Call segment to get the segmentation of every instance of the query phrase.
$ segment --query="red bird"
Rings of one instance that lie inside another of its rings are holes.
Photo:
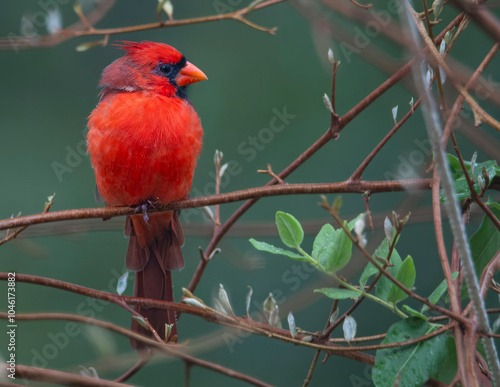
[[[165,44],[144,41],[139,43],[123,42],[122,48],[126,51],[126,55],[110,64],[103,72],[99,86],[103,88],[100,101],[89,117],[88,126],[87,144],[95,174],[98,192],[107,206],[143,206],[153,202],[167,203],[187,197],[191,188],[194,171],[202,145],[202,129],[199,117],[187,97],[185,91],[187,85],[207,79],[204,73],[192,64],[176,49]],[[183,236],[177,215],[173,212],[152,213],[148,221],[147,215],[133,215],[126,218],[125,234],[130,237],[126,261],[127,268],[136,272],[133,296],[173,301],[171,270],[182,268],[184,264],[180,248],[183,243]],[[175,312],[157,309],[137,307],[137,311],[149,321],[161,337],[165,339],[165,324],[175,323]],[[132,330],[151,336],[150,332],[132,320]],[[177,334],[175,326],[167,340],[173,340]],[[136,349],[142,348],[141,343],[131,340],[132,346]]]

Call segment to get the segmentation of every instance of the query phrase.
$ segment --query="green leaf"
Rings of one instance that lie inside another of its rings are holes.
[[[327,272],[334,272],[344,267],[350,260],[352,253],[352,242],[342,228],[336,230],[329,224],[325,224],[316,237],[313,246],[312,257],[317,260],[319,264],[323,266]]]
[[[493,209],[493,208],[499,210],[500,210],[500,203],[498,202],[493,201],[490,197],[488,197],[488,201],[485,204]]]
[[[134,315],[131,317],[138,322],[142,327],[147,329],[149,332],[149,328],[145,320],[141,317]]]
[[[392,386],[396,385],[408,387],[422,385],[439,370],[442,364],[447,358],[449,354],[447,343],[449,335],[445,333],[412,345],[393,348],[381,349],[376,352],[375,364],[372,370],[372,378],[375,386]],[[419,318],[411,317],[394,324],[390,327],[382,344],[402,342],[421,337],[436,330],[442,326],[435,324],[431,324]]]
[[[428,298],[431,303],[436,304],[448,288],[447,285],[446,280],[445,278],[431,294]],[[429,308],[429,306],[424,304],[421,309],[422,313],[426,312]],[[454,281],[457,277],[459,273],[455,271],[452,275]]]
[[[412,288],[415,282],[416,274],[414,263],[412,257],[408,256],[399,267],[397,272],[395,278],[403,284],[407,288]],[[399,287],[396,284],[392,283],[387,299],[388,302],[396,303],[408,297],[408,295]]]
[[[303,240],[304,236],[304,232],[301,225],[297,219],[293,216],[284,212],[278,211],[276,214],[276,224],[278,229],[279,235],[283,243],[288,247],[296,248],[300,246]]]
[[[457,372],[457,363],[456,344],[454,338],[450,335],[446,335],[446,346],[446,350],[448,354],[445,360],[441,363],[441,367],[439,369],[432,377],[447,385],[451,384]]]
[[[475,264],[476,272],[479,276],[487,264],[498,251],[500,248],[500,232],[491,222],[490,218],[485,215],[479,229],[470,237],[470,244],[472,256]],[[493,208],[492,209],[493,214],[498,218],[500,218],[500,210]]]
[[[268,252],[274,254],[283,255],[290,258],[297,260],[304,261],[309,261],[309,259],[305,257],[288,250],[283,249],[272,245],[265,242],[258,241],[252,238],[248,241],[258,250]]]
[[[368,263],[364,270],[363,271],[359,282],[361,287],[363,287],[366,285],[365,284],[370,277],[378,273],[378,269],[371,263]]]
[[[425,315],[418,311],[405,304],[402,306],[402,310],[415,317],[428,321],[428,319]]]
[[[488,263],[490,261],[500,248],[500,231],[495,226],[491,224],[491,220],[485,215],[479,228],[470,238],[470,244],[471,252],[475,267],[476,272],[479,276]],[[493,214],[498,218],[500,218],[500,211],[495,208],[491,208]],[[465,284],[462,291],[462,296],[463,298],[467,297],[467,292]]]
[[[448,152],[447,156],[450,168],[453,174],[458,174],[462,173],[462,171],[460,163],[458,158],[452,154],[449,154]]]
[[[392,282],[382,275],[377,283],[376,290],[376,296],[384,300],[386,300],[392,285]],[[389,244],[388,240],[384,238],[384,239],[376,250],[372,257],[378,261],[387,259],[389,251]],[[390,263],[395,266],[387,267],[387,271],[394,276],[402,262],[401,258],[395,248],[391,254]],[[368,263],[363,272],[360,279],[360,286],[364,287],[367,280],[373,275],[378,273],[378,269],[371,263]]]
[[[356,299],[360,297],[360,293],[357,292],[352,290],[347,289],[331,288],[322,288],[318,289],[315,289],[314,292],[317,292],[322,293],[328,297],[334,299],[345,299],[349,298]]]
[[[455,156],[448,154],[448,159],[450,167],[452,171],[454,182],[454,189],[458,200],[462,200],[470,196],[470,190],[465,176],[462,170],[459,160]],[[481,190],[478,181],[478,176],[482,176],[483,172],[483,166],[486,170],[486,172],[489,177],[489,182],[490,185],[494,177],[500,175],[500,168],[495,160],[489,160],[482,163],[475,163],[474,170],[474,189],[478,194]],[[466,161],[464,163],[469,176],[472,176],[471,166],[471,162]],[[440,194],[441,198],[441,202],[445,200],[445,195],[443,189]]]

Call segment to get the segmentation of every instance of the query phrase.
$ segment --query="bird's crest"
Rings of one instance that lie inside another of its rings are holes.
[[[146,65],[150,64],[165,63],[178,63],[183,57],[181,53],[173,47],[166,44],[147,41],[138,42],[122,41],[118,44],[114,45],[126,51],[127,51],[127,57],[135,62]]]

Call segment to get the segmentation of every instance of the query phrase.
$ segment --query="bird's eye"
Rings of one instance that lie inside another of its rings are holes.
[[[172,72],[173,68],[171,65],[167,64],[162,64],[158,66],[161,73],[168,76],[171,72]]]

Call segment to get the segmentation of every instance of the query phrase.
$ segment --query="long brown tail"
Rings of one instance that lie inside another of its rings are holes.
[[[173,301],[173,292],[171,271],[182,268],[184,264],[181,251],[181,247],[184,243],[182,230],[177,215],[172,212],[153,213],[146,224],[143,215],[133,215],[126,218],[125,235],[130,238],[126,260],[127,269],[136,271],[134,289],[134,296],[169,301]],[[177,335],[176,320],[176,315],[174,311],[136,306],[136,311],[145,317],[162,338],[165,339],[165,324],[175,324],[168,339],[172,340]],[[148,336],[152,336],[151,332],[133,319],[131,327],[132,331]],[[131,346],[138,351],[146,346],[131,338]]]

